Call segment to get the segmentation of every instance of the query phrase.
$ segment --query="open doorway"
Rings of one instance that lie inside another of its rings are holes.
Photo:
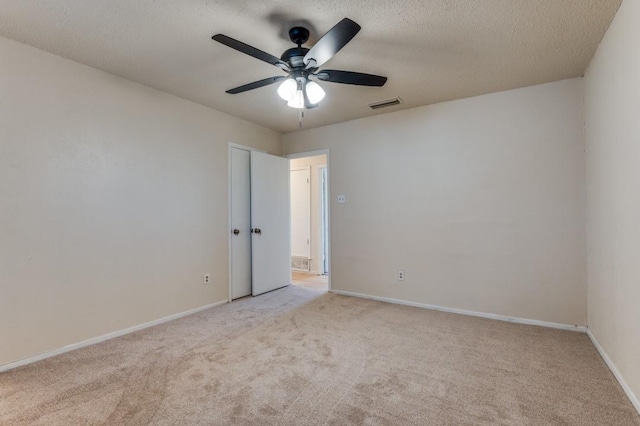
[[[290,157],[291,234],[291,260],[292,284],[317,290],[329,291],[329,226],[328,213],[329,209],[328,184],[328,153],[306,153]]]

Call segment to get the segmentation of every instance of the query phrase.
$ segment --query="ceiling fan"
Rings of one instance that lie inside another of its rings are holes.
[[[262,87],[282,81],[278,89],[279,96],[288,102],[288,106],[299,109],[316,107],[326,94],[320,85],[310,79],[310,77],[329,82],[356,85],[381,87],[387,82],[387,77],[349,71],[318,69],[341,49],[358,33],[361,28],[358,24],[348,18],[344,18],[319,39],[320,40],[310,49],[301,46],[309,40],[309,29],[302,27],[294,27],[289,30],[289,39],[298,46],[287,50],[278,58],[263,51],[222,34],[213,35],[212,39],[234,49],[275,66],[286,72],[288,76],[278,76],[266,78],[225,91],[230,94],[236,94]]]

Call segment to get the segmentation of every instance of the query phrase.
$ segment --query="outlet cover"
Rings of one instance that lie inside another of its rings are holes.
[[[203,284],[206,285],[210,284],[210,274],[205,274],[203,278]]]
[[[346,195],[338,195],[337,199],[338,201],[338,203],[346,203]]]
[[[405,274],[404,270],[398,270],[397,275],[398,282],[399,281],[404,281],[405,277]]]

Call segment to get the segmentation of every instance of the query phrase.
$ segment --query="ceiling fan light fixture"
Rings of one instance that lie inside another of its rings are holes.
[[[293,97],[288,101],[287,105],[290,107],[299,109],[303,109],[304,107],[304,98],[302,90],[296,90]]]
[[[305,88],[308,99],[311,104],[318,104],[325,96],[325,92],[320,85],[312,81],[307,81]]]
[[[352,85],[380,87],[384,85],[387,79],[386,77],[350,71],[319,69],[355,37],[361,28],[357,23],[345,17],[316,41],[312,48],[302,47],[309,39],[309,30],[303,27],[295,27],[289,30],[289,38],[297,47],[288,48],[279,58],[247,44],[222,34],[215,34],[212,39],[228,47],[261,61],[277,67],[288,75],[270,77],[227,90],[226,93],[233,95],[256,89],[276,83],[280,83],[276,93],[286,102],[288,106],[297,109],[313,109],[323,100],[326,94],[322,87],[317,83],[308,79],[312,76],[321,81]]]
[[[296,94],[297,88],[297,82],[292,78],[288,78],[280,85],[277,91],[278,95],[285,101],[291,101]]]

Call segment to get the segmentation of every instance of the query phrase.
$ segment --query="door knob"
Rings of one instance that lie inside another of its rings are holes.
[[[238,235],[240,233],[239,229],[234,229],[233,232],[234,235]]]

